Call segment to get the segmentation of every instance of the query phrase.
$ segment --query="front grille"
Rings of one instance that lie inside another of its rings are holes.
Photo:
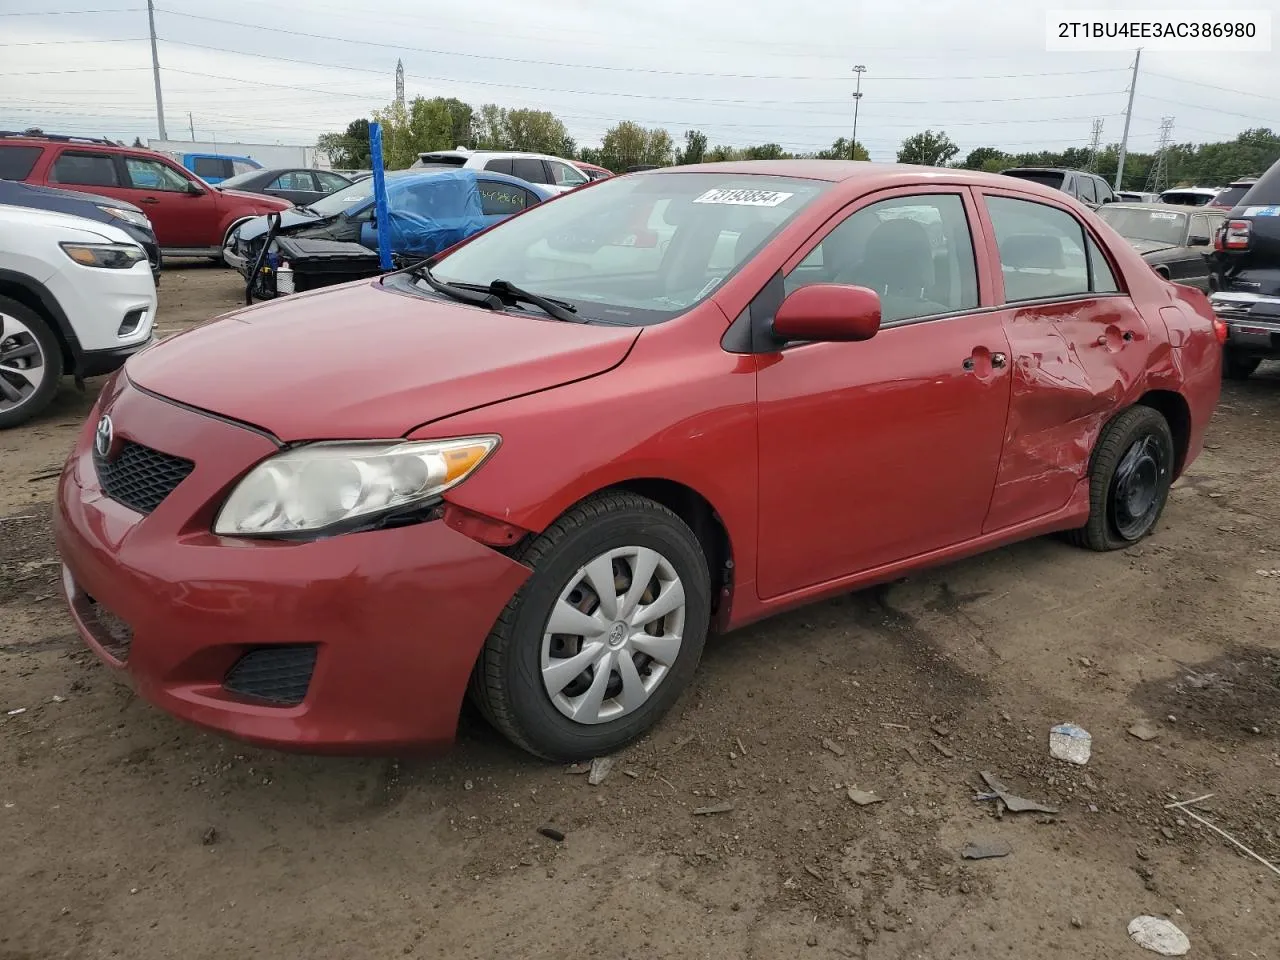
[[[232,667],[223,683],[223,687],[229,692],[283,706],[299,705],[306,696],[316,661],[317,649],[315,645],[285,645],[256,648],[244,654]]]
[[[81,595],[77,604],[77,612],[96,642],[100,644],[114,659],[122,663],[127,662],[133,637],[133,629],[125,621],[88,595]]]
[[[149,514],[193,471],[195,465],[192,461],[160,452],[149,447],[126,440],[116,458],[108,460],[95,453],[94,460],[99,482],[104,492],[112,499],[140,513]]]

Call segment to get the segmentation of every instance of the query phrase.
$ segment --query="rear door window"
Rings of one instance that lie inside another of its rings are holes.
[[[998,244],[1007,302],[1013,302],[1060,298],[1091,293],[1089,264],[1086,252],[1086,234],[1082,224],[1073,216],[1062,210],[1045,204],[1005,197],[987,196],[986,202]]]
[[[310,192],[316,190],[310,171],[297,170],[284,173],[271,182],[268,189]]]
[[[62,184],[86,186],[113,187],[122,186],[115,155],[85,151],[65,151],[54,162],[50,177],[50,181]]]
[[[518,213],[528,206],[528,193],[522,188],[514,185],[492,180],[478,180],[478,186],[482,203],[482,211],[484,216],[505,216]]]
[[[0,179],[21,181],[29,176],[44,149],[37,146],[0,145]]]
[[[537,158],[518,157],[512,159],[512,171],[513,175],[528,182],[544,184],[549,182],[542,160]]]
[[[484,169],[489,171],[508,175],[512,175],[513,162],[511,158],[490,159],[485,165]]]

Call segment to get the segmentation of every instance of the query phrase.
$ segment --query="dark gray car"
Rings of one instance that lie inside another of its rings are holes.
[[[221,181],[216,187],[270,196],[287,200],[298,206],[305,206],[350,185],[352,180],[332,171],[303,168],[270,168],[246,172]]]
[[[1098,215],[1130,243],[1156,271],[1168,279],[1207,291],[1209,287],[1210,263],[1208,256],[1212,251],[1213,238],[1225,219],[1224,212],[1177,205],[1145,203],[1110,203],[1098,210]]]

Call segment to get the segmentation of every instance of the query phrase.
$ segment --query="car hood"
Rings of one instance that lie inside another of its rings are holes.
[[[311,213],[306,213],[296,208],[292,208],[280,212],[281,226],[282,231],[304,224],[314,224],[319,222],[323,219]],[[264,215],[245,222],[238,229],[238,235],[242,240],[252,241],[266,234],[268,227],[268,218]]]
[[[293,204],[287,200],[269,195],[240,191],[233,189],[222,189],[215,186],[214,188],[223,196],[235,199],[254,202],[261,207],[278,209],[282,210],[291,208]]]
[[[1179,245],[1160,241],[1149,240],[1137,238],[1127,239],[1131,247],[1142,255],[1168,250],[1174,249]]]
[[[132,358],[125,369],[131,382],[173,400],[270,431],[283,441],[395,438],[426,422],[521,395],[537,392],[602,373],[621,363],[640,334],[638,329],[552,321],[536,313],[506,313],[394,292],[377,281],[360,281],[256,305],[169,338]]]

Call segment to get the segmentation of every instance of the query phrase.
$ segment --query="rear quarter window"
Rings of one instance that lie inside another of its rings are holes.
[[[0,179],[11,180],[23,180],[29,176],[44,149],[36,146],[4,145],[0,143]]]

